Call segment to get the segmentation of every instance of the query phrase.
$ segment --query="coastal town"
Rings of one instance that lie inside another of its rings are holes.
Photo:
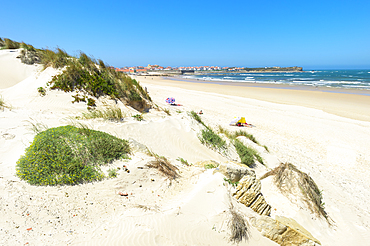
[[[133,66],[129,67],[127,66],[120,68],[113,68],[117,71],[126,73],[137,74],[144,74],[167,73],[173,73],[196,72],[200,73],[205,72],[264,72],[287,71],[303,71],[302,67],[296,67],[298,66],[290,67],[277,67],[279,66],[269,67],[252,68],[242,67],[231,67],[209,66],[198,66],[178,67],[174,67],[168,66],[166,67],[158,65],[150,65],[150,64],[145,67],[143,66]]]

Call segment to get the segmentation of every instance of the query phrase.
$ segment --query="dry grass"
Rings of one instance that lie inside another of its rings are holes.
[[[29,125],[29,130],[30,130],[36,134],[38,134],[50,128],[45,124],[40,122],[35,121],[31,117],[30,120],[26,120],[26,121]]]
[[[170,179],[175,179],[180,177],[180,175],[178,173],[179,169],[168,161],[165,157],[155,154],[149,150],[148,151],[150,156],[152,156],[156,159],[147,163],[147,166],[151,168],[155,168],[159,170],[162,174]]]
[[[5,101],[4,100],[2,96],[0,94],[0,109],[2,109],[6,107]]]
[[[318,217],[325,218],[328,223],[332,224],[332,220],[325,211],[322,197],[322,193],[319,189],[317,185],[311,177],[307,174],[297,169],[293,164],[287,163],[281,163],[279,166],[263,175],[260,179],[263,179],[269,176],[274,176],[274,182],[284,195],[289,196],[287,195],[292,194],[299,189],[302,195],[302,199],[307,205],[311,212],[317,215]]]
[[[236,211],[232,203],[231,202],[229,209],[231,216],[231,218],[228,224],[228,226],[231,232],[230,241],[234,243],[240,243],[243,239],[247,241],[248,240],[250,236],[249,225],[247,221],[244,218],[242,214]]]
[[[107,120],[116,121],[123,121],[124,117],[126,116],[124,112],[117,106],[115,106],[105,105],[103,109],[94,109],[90,111],[87,113],[83,113],[83,118],[85,119],[102,118]]]
[[[12,108],[12,106],[7,104],[1,94],[0,97],[0,110],[5,110],[3,109],[7,108],[11,110]]]

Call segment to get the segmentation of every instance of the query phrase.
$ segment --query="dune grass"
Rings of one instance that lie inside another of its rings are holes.
[[[207,147],[212,148],[218,151],[223,152],[227,149],[226,141],[224,140],[208,126],[203,122],[200,116],[196,112],[192,111],[188,113],[192,118],[205,127],[205,128],[201,130],[200,135],[198,136],[202,144],[206,145]]]
[[[221,126],[218,126],[218,128],[219,132],[224,134],[230,139],[235,139],[240,136],[243,136],[255,143],[259,145],[261,144],[257,141],[257,140],[253,135],[246,132],[242,130],[238,130],[234,132],[230,132],[230,131],[226,129]]]
[[[179,156],[176,160],[180,161],[183,165],[190,166],[192,165],[192,163],[188,164],[190,163],[186,160],[180,157]]]
[[[178,172],[179,172],[179,169],[175,166],[169,162],[167,158],[163,156],[160,156],[154,153],[148,149],[148,155],[152,156],[156,159],[155,160],[151,161],[146,164],[146,166],[151,168],[155,168],[161,173],[168,178],[173,180],[179,178],[180,176]]]
[[[263,159],[255,149],[249,146],[244,145],[242,142],[237,139],[237,137],[242,136],[243,136],[249,139],[253,142],[259,145],[258,141],[255,138],[252,134],[249,134],[244,131],[240,130],[233,132],[227,131],[229,130],[222,128],[224,127],[219,126],[219,132],[226,135],[232,142],[240,158],[242,163],[250,167],[252,167],[255,162],[255,159],[259,162],[264,165],[264,163]]]
[[[12,110],[12,106],[10,104],[6,103],[6,102],[2,95],[0,93],[0,110],[4,110],[6,108]]]
[[[6,108],[6,104],[4,98],[3,99],[2,95],[0,95],[0,109],[2,109]]]
[[[202,120],[200,116],[201,115],[199,115],[194,111],[190,111],[189,115],[195,120],[199,123],[206,127],[207,127],[203,121]]]
[[[255,162],[255,159],[257,159],[257,161],[264,165],[264,163],[263,159],[254,148],[244,145],[243,143],[236,139],[233,142],[234,145],[238,154],[241,159],[241,163],[242,163],[250,167],[252,167]]]
[[[244,218],[242,214],[236,211],[235,207],[231,204],[230,203],[229,209],[230,215],[231,213],[231,218],[228,224],[228,226],[231,232],[230,241],[233,243],[237,244],[244,240],[249,240],[250,235],[250,231],[248,222]]]
[[[16,49],[20,48],[20,43],[19,43],[7,38],[2,39],[1,37],[0,39],[0,48],[3,49]]]
[[[281,163],[279,166],[263,175],[260,179],[263,179],[269,176],[273,175],[274,177],[273,181],[280,190],[284,195],[288,196],[290,194],[295,195],[297,194],[292,194],[296,189],[300,190],[302,196],[302,200],[306,203],[311,212],[317,215],[318,217],[325,218],[330,225],[333,222],[326,212],[325,209],[323,200],[322,193],[312,178],[307,174],[297,169],[293,164],[289,163]]]
[[[54,50],[48,49],[37,49],[30,45],[13,41],[9,39],[0,40],[3,48],[23,48],[19,57],[23,63],[30,64],[39,63],[46,67],[60,68],[64,68],[61,74],[55,76],[48,84],[52,89],[56,89],[68,92],[78,91],[86,94],[92,97],[108,96],[115,100],[119,100],[142,112],[151,108],[151,99],[149,95],[141,86],[138,81],[123,73],[119,72],[108,66],[101,60],[96,61],[82,52],[76,57],[72,57],[65,51],[59,47]],[[92,108],[93,105],[87,105]]]
[[[87,119],[102,118],[106,120],[115,121],[123,121],[126,116],[126,115],[122,110],[120,107],[113,105],[115,106],[109,105],[105,105],[104,108],[100,109],[94,109],[90,110],[86,113],[83,113],[83,114],[82,118]]]
[[[83,129],[68,125],[48,129],[37,134],[34,139],[33,143],[26,149],[26,153],[17,161],[16,170],[17,176],[22,179],[33,185],[72,185],[99,180],[102,180],[105,176],[99,166],[117,159],[124,158],[131,152],[127,141],[115,137],[103,132],[87,129]]]
[[[225,140],[224,140],[218,135],[210,128],[207,127],[207,128],[201,130],[200,137],[199,137],[202,144],[203,144],[211,148],[213,148],[220,151],[224,151],[227,149],[226,142]]]

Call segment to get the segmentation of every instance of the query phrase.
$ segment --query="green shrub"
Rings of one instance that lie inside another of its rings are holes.
[[[116,159],[125,158],[130,151],[129,146],[127,141],[115,137],[103,132],[83,128],[79,128],[68,125],[49,129],[39,133],[35,137],[31,146],[26,149],[26,153],[17,162],[16,168],[18,177],[34,185],[61,185],[66,184],[70,185],[104,179],[104,175],[99,168],[100,165],[111,162]]]
[[[45,96],[46,94],[46,90],[42,87],[40,87],[37,89],[39,94],[41,95],[39,96]]]
[[[131,116],[138,121],[142,121],[143,119],[143,118],[142,114],[138,114]]]
[[[113,178],[117,177],[117,169],[115,168],[112,168],[108,169],[108,176],[109,178]]]

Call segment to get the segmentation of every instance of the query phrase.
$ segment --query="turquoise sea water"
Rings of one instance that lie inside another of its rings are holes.
[[[238,82],[261,83],[279,84],[300,85],[315,86],[333,88],[346,88],[357,89],[370,90],[370,69],[368,70],[318,70],[299,72],[290,72],[268,73],[220,73],[200,75],[184,75],[183,78],[190,79],[210,81]]]

